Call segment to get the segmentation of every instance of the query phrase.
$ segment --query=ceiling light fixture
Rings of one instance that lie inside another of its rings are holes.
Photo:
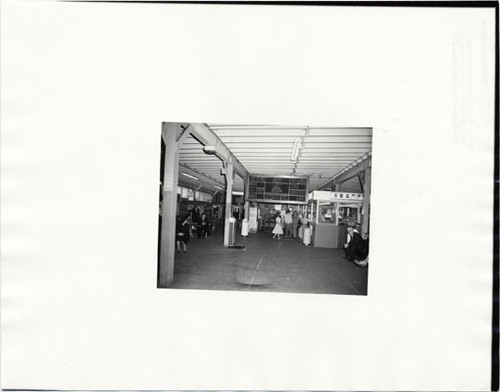
[[[301,147],[301,143],[299,138],[298,138],[296,139],[295,140],[293,146],[291,158],[291,161],[296,161],[298,158],[300,151]]]
[[[219,189],[223,189],[223,188],[217,185],[212,185],[216,188]]]
[[[208,146],[208,145],[203,147],[203,151],[207,154],[213,155],[216,154],[216,146]]]
[[[181,174],[192,179],[197,180],[198,180],[198,177],[193,176],[189,174],[181,172]]]

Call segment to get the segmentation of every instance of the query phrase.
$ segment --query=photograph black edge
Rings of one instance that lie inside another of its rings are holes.
[[[500,147],[499,138],[499,42],[499,6],[498,1],[204,1],[196,0],[190,1],[146,0],[142,1],[138,0],[123,1],[119,0],[59,0],[60,2],[81,3],[145,4],[170,4],[203,5],[258,5],[263,6],[267,5],[276,6],[332,6],[381,7],[458,8],[495,8],[495,81],[494,106],[495,110],[494,121],[494,213],[493,238],[493,291],[492,312],[491,391],[499,391],[500,377],[499,367],[500,363],[499,350],[499,307],[500,303],[499,296],[499,200],[499,164],[500,156],[499,151]],[[2,391],[58,391],[49,389],[2,389]]]
[[[499,8],[498,1],[495,5],[495,90],[494,105],[495,110],[494,121],[494,130],[495,134],[494,141],[494,152],[495,156],[494,165],[494,206],[493,245],[493,274],[492,329],[492,355],[491,378],[491,391],[499,391],[500,376],[499,371],[499,303],[499,233],[499,184],[500,180],[499,175],[500,152],[499,129],[499,103],[500,105],[499,96]]]

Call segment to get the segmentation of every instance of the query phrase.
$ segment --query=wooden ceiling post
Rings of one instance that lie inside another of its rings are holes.
[[[179,123],[162,123],[162,136],[165,142],[165,161],[164,166],[162,216],[160,254],[158,280],[158,288],[164,288],[168,287],[173,283],[175,250],[176,246],[175,241],[176,217],[177,209],[177,190],[179,166],[179,152],[177,140],[181,129]]]
[[[224,166],[225,168],[224,172],[226,180],[226,194],[225,213],[224,236],[224,246],[227,247],[229,246],[229,235],[230,219],[232,216],[232,190],[234,177],[234,173],[232,160],[233,159],[229,158],[229,162],[225,162]],[[236,229],[236,227],[233,228]]]
[[[249,220],[249,202],[248,198],[249,194],[249,175],[247,175],[244,180],[244,198],[245,202],[244,205],[244,218],[248,220]]]
[[[370,205],[371,183],[371,167],[365,169],[364,186],[364,193],[363,197],[362,212],[363,210],[361,233],[368,233],[369,229]]]
[[[359,173],[357,177],[358,177],[359,182],[361,191],[361,193],[364,193],[364,178],[363,180],[362,175],[365,173],[363,172],[361,173]]]

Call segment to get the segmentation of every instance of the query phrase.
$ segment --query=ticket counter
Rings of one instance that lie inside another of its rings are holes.
[[[313,231],[313,244],[315,247],[336,248],[341,248],[345,242],[346,234],[346,229],[348,225],[356,225],[360,223],[362,203],[363,199],[362,194],[356,193],[313,191],[309,196],[308,210],[310,217],[311,224],[314,226]]]

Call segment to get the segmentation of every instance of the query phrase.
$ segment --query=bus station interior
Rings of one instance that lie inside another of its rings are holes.
[[[368,282],[368,257],[364,264],[350,262],[345,259],[344,245],[347,240],[347,227],[355,227],[368,244],[370,207],[372,128],[351,128],[272,125],[245,125],[182,123],[163,123],[161,132],[160,207],[158,246],[158,288],[169,288],[366,295]],[[185,252],[178,252],[175,235],[177,219],[205,215],[208,222],[207,234],[201,235],[196,219],[190,221],[191,234]],[[283,217],[287,211],[301,217],[302,229],[295,227],[293,237],[272,238],[277,212]],[[303,240],[306,222],[310,235],[310,244],[305,244]]]

